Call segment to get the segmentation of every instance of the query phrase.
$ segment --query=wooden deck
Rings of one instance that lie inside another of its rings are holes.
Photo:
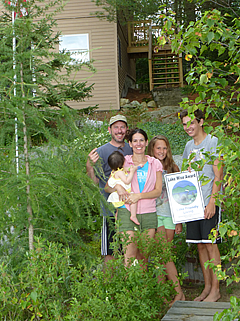
[[[230,308],[230,302],[205,302],[183,301],[176,301],[173,305],[168,311],[166,315],[162,319],[162,321],[213,321],[213,315],[217,312],[221,312],[226,309]]]

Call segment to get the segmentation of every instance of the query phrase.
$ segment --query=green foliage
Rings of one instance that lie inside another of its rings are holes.
[[[161,244],[161,238],[158,240],[150,239],[144,234],[137,234],[133,240],[137,243],[142,252],[151,257],[147,270],[143,269],[141,265],[142,261],[132,260],[128,268],[124,267],[122,256],[118,251],[119,247],[117,242],[114,247],[116,259],[108,262],[104,272],[98,267],[92,272],[88,270],[81,278],[81,282],[76,285],[74,296],[76,299],[72,301],[71,313],[76,316],[80,320],[159,320],[164,310],[164,301],[170,299],[170,296],[173,291],[172,285],[168,283],[157,282],[158,276],[165,276],[162,263],[170,259],[169,244],[165,248]],[[122,243],[124,249],[124,246],[128,240],[126,236]]]
[[[16,320],[63,320],[62,316],[65,312],[67,307],[66,303],[69,298],[70,290],[70,284],[72,279],[76,278],[76,272],[71,268],[70,253],[68,249],[54,243],[44,242],[37,239],[34,251],[24,253],[24,261],[21,270],[15,271],[11,268],[7,261],[3,260],[0,266],[0,276],[1,280],[0,299],[1,303],[0,308],[0,313],[1,319]]]
[[[191,138],[183,131],[182,124],[179,123],[175,124],[164,124],[160,122],[149,122],[145,123],[139,124],[139,127],[146,131],[148,135],[149,141],[155,136],[160,134],[164,135],[168,138],[171,148],[173,156],[174,155],[181,155],[183,152],[186,144]]]
[[[99,229],[99,204],[101,196],[97,188],[86,174],[85,166],[87,155],[84,150],[75,149],[72,143],[73,137],[79,139],[83,136],[75,125],[76,111],[69,109],[68,101],[81,101],[90,95],[92,87],[76,80],[72,76],[83,68],[91,68],[90,63],[84,64],[74,61],[67,52],[59,52],[55,49],[59,42],[59,34],[54,31],[56,24],[55,15],[63,9],[62,2],[58,0],[45,2],[41,0],[24,2],[28,12],[26,16],[17,15],[13,25],[11,18],[13,9],[18,10],[3,0],[5,8],[0,17],[0,55],[1,59],[0,70],[0,93],[1,97],[0,116],[0,147],[1,151],[0,158],[2,164],[0,174],[0,183],[1,191],[0,202],[1,206],[0,237],[4,240],[0,250],[2,256],[6,255],[11,251],[13,260],[17,265],[21,260],[21,254],[25,252],[28,245],[32,249],[33,232],[37,235],[42,235],[47,239],[56,241],[71,247],[75,261],[81,260],[88,260],[96,254],[96,250],[99,246],[99,241],[94,238],[94,231]],[[87,237],[91,247],[86,246],[85,237],[93,230],[92,237]],[[30,148],[39,142],[43,144],[40,148]],[[13,43],[16,39],[16,47],[13,53]],[[18,157],[15,157],[15,149],[18,149]],[[21,6],[20,0],[17,6]],[[17,127],[17,136],[15,131]]]
[[[224,309],[221,313],[217,312],[216,313],[214,316],[213,321],[224,321],[239,320],[240,303],[240,299],[236,297],[232,296],[230,299],[231,308],[229,309]]]
[[[102,271],[101,260],[92,260],[91,266],[81,265],[77,269],[72,266],[70,249],[56,243],[37,238],[32,251],[24,253],[22,265],[15,271],[9,263],[9,257],[3,258],[0,267],[0,278],[1,282],[0,295],[0,318],[10,320],[113,320],[159,320],[164,312],[165,301],[170,299],[174,292],[173,285],[169,283],[157,282],[159,275],[162,279],[165,275],[162,263],[169,260],[169,246],[161,246],[161,238],[157,241],[152,239],[151,242],[144,234],[134,237],[145,254],[152,256],[147,270],[142,268],[140,262],[135,262],[128,267],[124,267],[122,254],[116,251],[116,259],[109,262]],[[115,249],[119,249],[119,243],[115,243]],[[127,244],[126,238],[123,244]]]
[[[104,122],[102,126],[98,127],[94,127],[93,125],[89,125],[85,124],[80,128],[81,132],[83,135],[81,137],[77,138],[71,143],[73,147],[86,152],[88,153],[93,149],[105,144],[111,140],[111,136],[108,131],[108,123]]]
[[[218,10],[213,10],[204,12],[195,23],[191,22],[186,31],[182,30],[177,34],[173,33],[176,27],[176,23],[173,17],[169,17],[165,16],[165,31],[172,40],[172,49],[177,53],[185,53],[185,59],[191,61],[190,70],[186,78],[188,84],[192,86],[198,95],[194,100],[184,99],[181,106],[188,109],[189,115],[193,116],[193,112],[198,108],[205,111],[206,117],[210,116],[210,125],[209,127],[207,121],[204,128],[206,132],[217,136],[221,145],[218,152],[219,158],[222,156],[222,163],[224,163],[224,193],[217,196],[216,200],[216,204],[224,207],[225,214],[238,212],[234,217],[227,218],[227,222],[221,225],[220,230],[220,234],[227,239],[230,244],[227,254],[223,255],[222,259],[237,260],[231,267],[234,271],[233,275],[227,276],[226,271],[222,271],[221,266],[214,267],[214,263],[208,263],[211,268],[218,274],[219,279],[227,280],[227,285],[234,281],[239,282],[240,265],[239,264],[239,224],[240,192],[240,173],[239,152],[240,148],[239,129],[240,120],[239,111],[239,101],[240,97],[239,90],[240,71],[239,67],[240,53],[240,39],[239,34],[240,18],[233,19],[231,26],[227,25],[226,16],[222,16]],[[214,320],[229,320],[237,316],[236,312],[239,313],[239,300],[232,298],[231,301],[232,307],[232,311],[224,311],[219,318]],[[214,52],[218,54],[215,60],[206,59],[206,55],[210,52]],[[215,121],[214,127],[211,125]],[[216,235],[216,230],[212,235]]]
[[[152,0],[142,0],[136,1],[130,0],[92,0],[100,9],[96,11],[92,15],[97,15],[101,19],[106,19],[109,21],[115,21],[119,20],[123,23],[130,20],[141,20],[148,19],[151,17],[156,17],[160,3]]]

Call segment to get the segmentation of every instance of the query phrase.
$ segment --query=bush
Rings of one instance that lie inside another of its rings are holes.
[[[134,261],[128,268],[124,267],[122,252],[118,251],[119,243],[126,244],[126,239],[122,242],[116,242],[114,246],[116,259],[108,262],[103,271],[100,259],[91,261],[91,266],[81,265],[77,268],[72,266],[69,248],[65,248],[59,244],[38,238],[34,244],[34,250],[25,254],[23,264],[16,269],[11,266],[11,257],[3,258],[0,268],[0,318],[6,320],[83,320],[159,320],[166,308],[166,301],[170,301],[171,297],[175,292],[171,282],[158,282],[158,275],[162,279],[166,276],[162,263],[169,260],[170,252],[168,245],[161,246],[161,240],[148,239],[144,234],[138,234],[135,239],[142,251],[147,255],[151,255],[147,270],[142,268],[141,261]]]

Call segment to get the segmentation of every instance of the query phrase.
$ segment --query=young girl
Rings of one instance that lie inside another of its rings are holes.
[[[108,181],[108,185],[113,188],[116,184],[120,184],[121,185],[130,193],[131,193],[131,183],[134,174],[137,169],[143,166],[132,166],[127,169],[122,167],[125,161],[123,154],[118,151],[115,151],[110,155],[108,159],[108,163],[110,167],[112,170],[110,177]],[[113,203],[113,204],[116,208],[120,207],[124,205],[124,202],[119,200],[118,192],[114,192],[109,195],[109,196],[107,201]],[[135,224],[140,225],[140,224],[136,216],[137,210],[137,203],[135,203],[130,205],[130,211],[131,213],[130,220],[134,222]]]
[[[175,224],[173,223],[170,209],[164,176],[167,173],[179,172],[178,166],[174,162],[169,142],[167,138],[162,135],[158,135],[153,138],[150,142],[148,148],[148,154],[155,157],[161,162],[163,167],[162,180],[162,192],[160,197],[156,201],[157,212],[158,218],[158,224],[157,233],[162,233],[162,236],[166,239],[167,243],[173,241],[174,233],[178,234],[182,232],[182,224]],[[173,281],[176,285],[175,289],[177,293],[172,303],[178,300],[184,301],[185,297],[182,291],[179,281],[177,277],[177,271],[174,263],[175,262],[171,261],[166,264],[166,270],[168,279]]]

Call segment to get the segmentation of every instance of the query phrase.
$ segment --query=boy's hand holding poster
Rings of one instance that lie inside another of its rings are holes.
[[[192,170],[191,172],[187,171],[183,172],[179,172],[165,175],[165,178],[169,201],[173,220],[174,224],[204,219],[204,204],[201,191],[200,182],[198,179],[198,172]]]

